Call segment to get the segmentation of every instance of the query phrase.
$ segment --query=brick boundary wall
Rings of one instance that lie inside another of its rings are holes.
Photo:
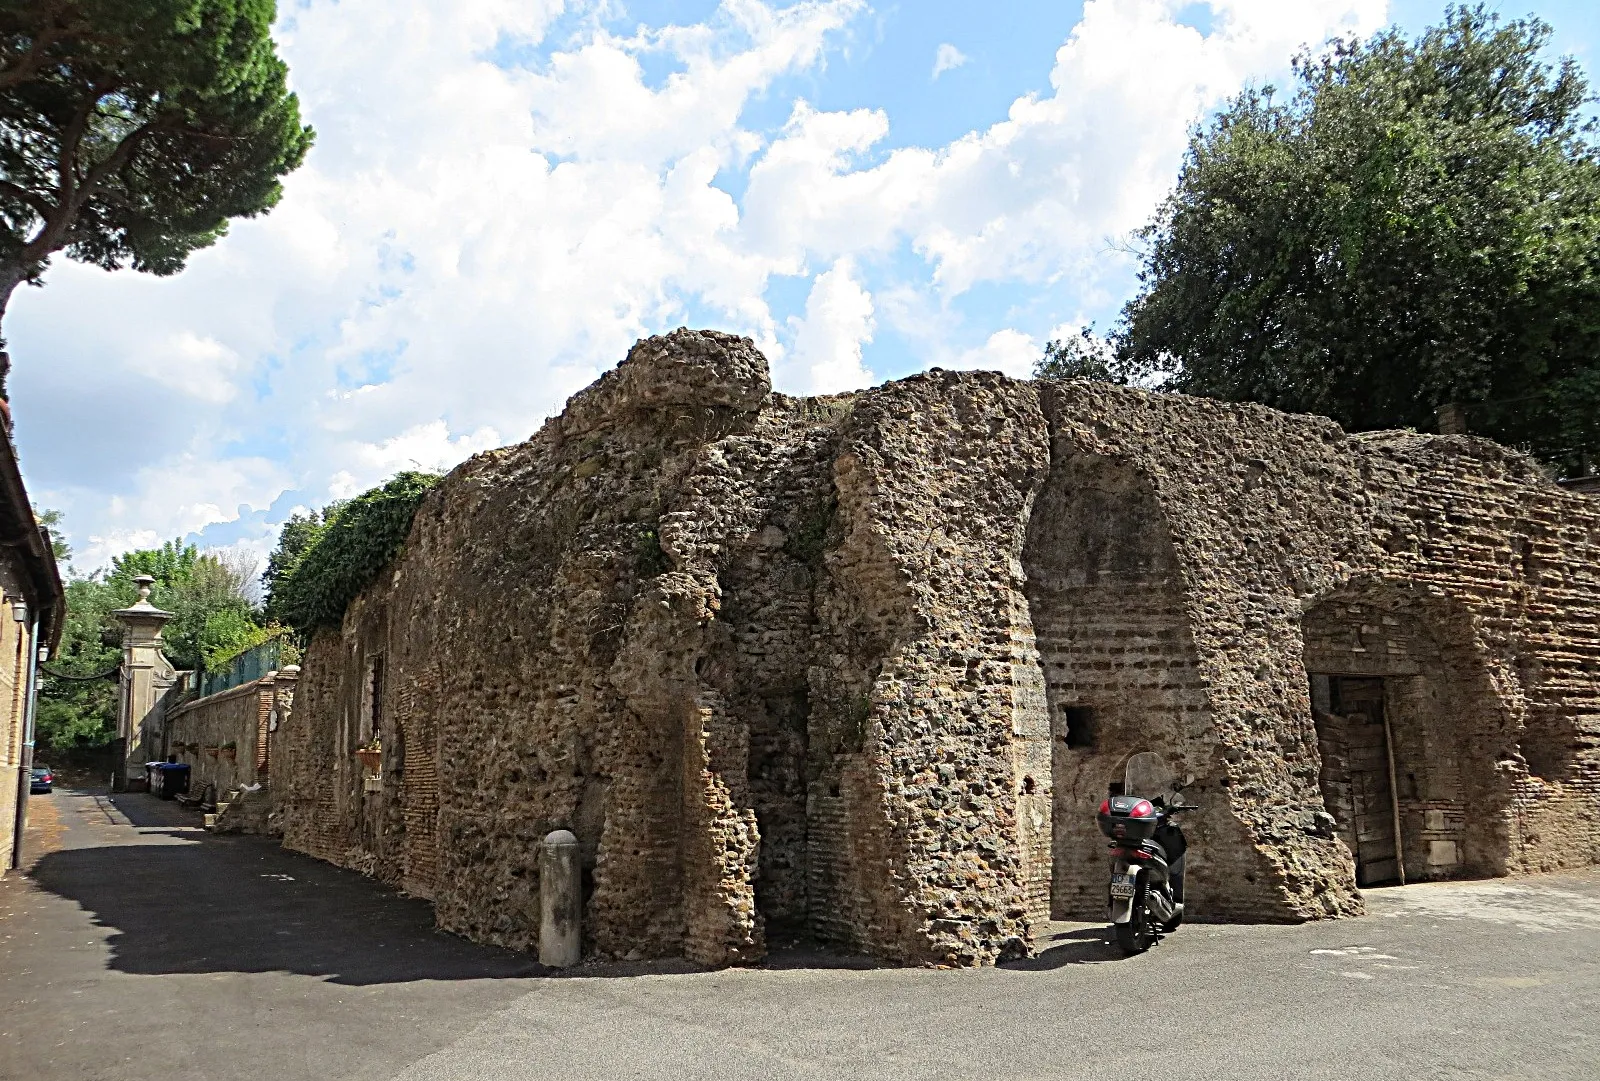
[[[165,715],[164,748],[156,748],[190,765],[190,792],[198,793],[205,784],[213,784],[219,794],[268,780],[266,727],[276,698],[276,673],[213,695],[190,701]],[[229,741],[235,745],[232,754],[219,750]],[[207,747],[219,748],[217,754],[207,754]]]

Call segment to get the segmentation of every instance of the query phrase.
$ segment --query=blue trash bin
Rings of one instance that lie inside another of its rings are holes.
[[[187,793],[189,784],[191,766],[185,763],[161,763],[156,772],[159,785],[158,797],[164,799],[174,799],[178,794]]]

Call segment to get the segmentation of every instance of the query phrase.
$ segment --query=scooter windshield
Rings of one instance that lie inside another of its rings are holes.
[[[1163,755],[1153,750],[1134,754],[1126,764],[1123,793],[1150,799],[1161,798],[1170,803],[1177,779],[1174,770]]]

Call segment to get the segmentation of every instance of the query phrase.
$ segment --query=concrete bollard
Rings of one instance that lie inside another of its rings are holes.
[[[539,963],[551,967],[568,967],[579,962],[581,955],[581,891],[578,841],[574,834],[566,830],[555,830],[544,839],[540,859],[540,892],[541,920],[539,942]]]

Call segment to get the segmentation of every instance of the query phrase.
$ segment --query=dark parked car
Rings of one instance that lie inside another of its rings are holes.
[[[53,790],[54,776],[53,771],[47,766],[33,766],[31,772],[31,779],[30,794],[37,794],[49,793]]]

